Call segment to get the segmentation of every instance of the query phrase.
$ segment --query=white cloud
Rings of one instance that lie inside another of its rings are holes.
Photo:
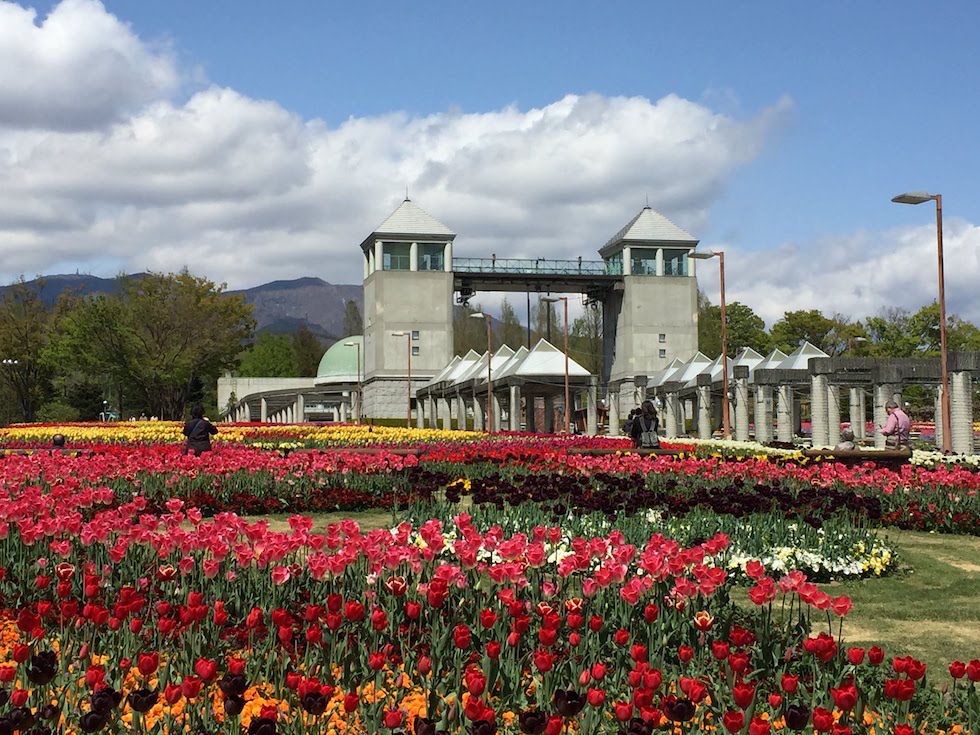
[[[172,92],[178,83],[178,73],[168,52],[153,52],[124,25],[94,0],[64,0],[38,25],[36,11],[8,2],[0,2],[0,126],[61,130],[91,129],[122,117],[149,102]]]

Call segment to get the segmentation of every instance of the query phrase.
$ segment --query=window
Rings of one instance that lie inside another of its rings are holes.
[[[413,356],[417,356],[420,354],[420,350],[419,346],[412,346],[411,351],[411,352]]]
[[[660,349],[659,352],[659,357],[662,358],[666,358],[667,354],[666,350],[664,349]]]
[[[606,265],[606,273],[609,275],[621,275],[623,270],[622,263],[622,253],[620,252],[611,256],[605,261]]]
[[[664,276],[684,276],[688,275],[688,250],[674,249],[664,249]]]
[[[418,253],[419,263],[417,268],[421,271],[443,271],[445,262],[444,258],[445,246],[440,243],[420,243]]]
[[[410,270],[410,243],[386,242],[382,244],[383,250],[383,270],[387,271]]]
[[[660,332],[659,337],[659,343],[663,344],[666,343],[666,334]]]
[[[411,339],[414,341],[418,341],[420,337],[420,334],[418,330],[412,330],[411,335]]]
[[[657,250],[652,248],[639,248],[635,247],[631,249],[631,271],[633,275],[657,275],[656,260]]]

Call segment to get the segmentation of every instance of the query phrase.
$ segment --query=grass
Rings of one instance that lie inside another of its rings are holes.
[[[899,553],[901,570],[888,577],[822,585],[833,596],[844,594],[851,596],[854,607],[845,620],[843,631],[846,646],[881,646],[889,657],[910,655],[926,663],[934,683],[949,678],[947,667],[950,661],[980,658],[980,537],[945,535],[894,530],[884,533]],[[392,527],[392,513],[375,511],[355,514],[331,513],[314,515],[315,528],[347,518],[356,518],[364,530]],[[287,516],[262,516],[269,521],[271,530],[288,530]]]

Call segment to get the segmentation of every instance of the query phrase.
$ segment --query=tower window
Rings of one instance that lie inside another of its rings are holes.
[[[382,243],[383,251],[383,270],[387,271],[410,270],[410,243],[387,242]]]

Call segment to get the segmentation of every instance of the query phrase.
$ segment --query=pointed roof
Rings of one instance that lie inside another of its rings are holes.
[[[494,381],[500,380],[513,374],[516,369],[525,358],[529,352],[526,346],[521,345],[515,353],[505,362],[497,368],[492,368],[492,377]]]
[[[493,355],[491,360],[490,367],[491,378],[495,380],[495,376],[511,359],[515,353],[513,349],[506,345],[502,345]],[[473,376],[478,380],[480,384],[486,385],[486,369],[479,374]]]
[[[646,206],[598,251],[603,256],[613,251],[622,243],[629,242],[673,243],[693,247],[697,245],[699,240],[672,222],[665,216],[650,207]]]
[[[468,353],[461,358],[452,371],[445,375],[443,379],[450,385],[455,383],[459,377],[463,375],[471,369],[480,359],[480,355],[471,349]]]
[[[787,355],[777,348],[764,358],[763,362],[756,366],[755,369],[773,369],[778,368],[781,363],[786,360]]]
[[[428,387],[433,386],[443,381],[456,367],[462,360],[462,357],[455,355],[448,365],[427,383],[426,383],[424,387]]]
[[[372,244],[378,235],[413,237],[418,236],[425,236],[440,240],[450,240],[455,237],[455,233],[445,225],[434,218],[409,199],[406,198],[392,214],[368,236],[361,245],[362,249]]]
[[[543,377],[565,377],[565,353],[542,338],[517,366],[513,374],[520,377],[528,376]],[[591,373],[574,360],[569,358],[568,365],[568,377],[590,377]]]
[[[697,378],[696,377],[706,370],[711,363],[711,359],[699,351],[679,369],[674,375],[670,376],[671,382],[679,382],[686,383]]]
[[[651,376],[648,381],[648,387],[657,387],[670,380],[670,376],[683,367],[685,363],[679,358],[675,357],[668,363],[667,367]]]
[[[779,369],[790,369],[803,370],[808,369],[809,360],[820,357],[829,357],[829,355],[815,346],[808,342],[805,342],[794,351],[782,362],[778,365]]]

